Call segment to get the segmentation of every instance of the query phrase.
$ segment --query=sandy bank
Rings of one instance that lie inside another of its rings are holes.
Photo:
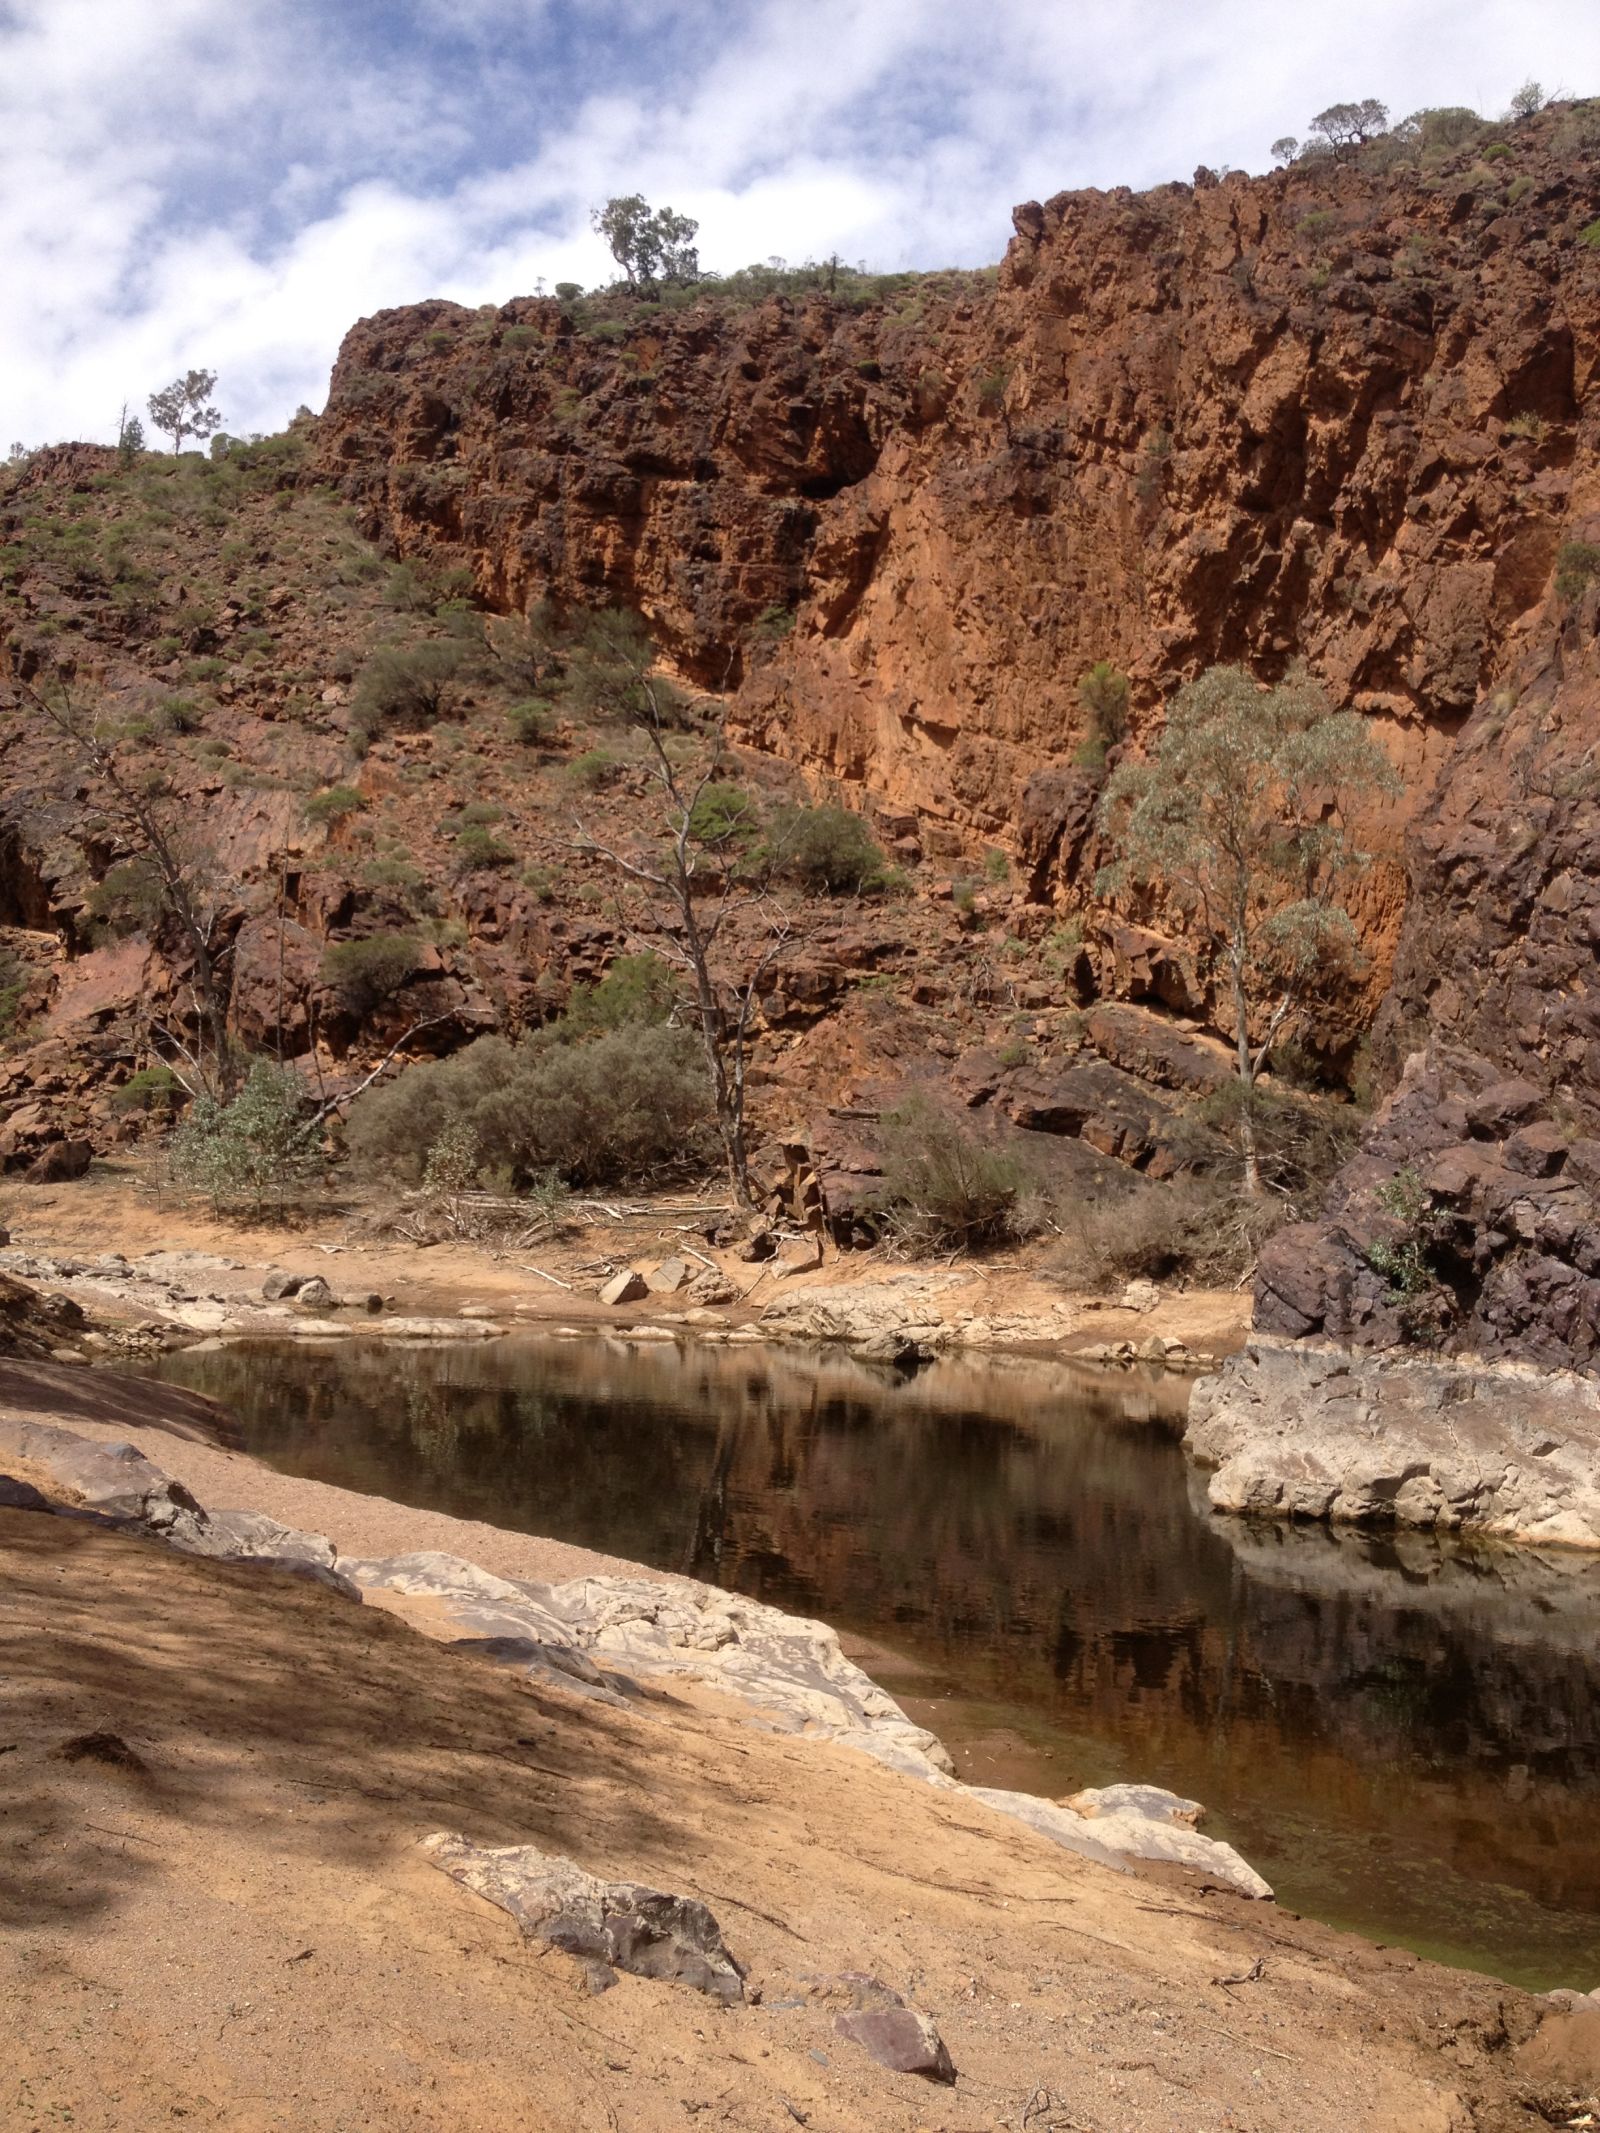
[[[844,1748],[786,1737],[690,1686],[620,1709],[505,1673],[330,1592],[36,1513],[0,1511],[0,1780],[8,1789],[0,1980],[0,2122],[141,2131],[180,2112],[210,2126],[348,2133],[354,2127],[652,2133],[689,2123],[979,2133],[1023,2123],[1106,2132],[1503,2133],[1533,2125],[1516,2092],[1554,2093],[1550,2062],[1581,2016],[1551,2015],[1524,1995],[1249,1904],[1166,1868],[1115,1874],[1065,1852],[959,1791],[933,1791]],[[682,1988],[629,1977],[596,2001],[570,1959],[520,1943],[508,1920],[444,1879],[416,1847],[437,1828],[486,1844],[541,1844],[597,1872],[698,1896],[715,1910],[760,2000],[724,2013]],[[112,1418],[115,1387],[41,1370],[29,1410],[90,1436],[131,1438],[199,1495],[337,1533],[343,1548],[447,1547],[509,1574],[564,1577],[608,1559],[278,1476],[197,1439],[203,1412]],[[886,2071],[838,2035],[817,1978],[861,1969],[879,1976],[936,2020],[960,2073],[953,2092]],[[64,1748],[105,1732],[123,1741],[138,1765]],[[15,1411],[22,1374],[9,1372],[0,1399]]]

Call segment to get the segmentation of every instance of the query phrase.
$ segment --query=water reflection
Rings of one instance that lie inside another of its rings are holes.
[[[1383,1540],[1211,1518],[1174,1441],[1182,1390],[1034,1364],[944,1363],[907,1381],[851,1363],[760,1351],[690,1350],[589,1340],[393,1352],[378,1345],[190,1352],[161,1368],[238,1408],[250,1449],[285,1470],[679,1569],[824,1618],[889,1648],[873,1669],[946,1737],[970,1774],[1054,1794],[1121,1777],[1148,1777],[1211,1802],[1214,1828],[1236,1842],[1294,1906],[1535,1983],[1600,1981],[1600,1856],[1589,1835],[1600,1789],[1600,1564],[1575,1555],[1450,1550],[1417,1537]]]

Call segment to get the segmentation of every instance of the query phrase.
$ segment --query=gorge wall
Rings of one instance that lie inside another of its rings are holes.
[[[318,438],[318,460],[395,552],[463,558],[490,603],[621,601],[642,608],[668,655],[702,686],[728,691],[737,736],[865,799],[891,827],[914,818],[930,853],[997,842],[1022,860],[1035,895],[1070,909],[1085,905],[1096,856],[1078,679],[1102,658],[1131,677],[1135,736],[1150,731],[1170,690],[1214,661],[1239,661],[1266,680],[1303,656],[1334,698],[1379,721],[1407,796],[1364,830],[1379,858],[1359,891],[1370,975],[1344,1010],[1345,1038],[1370,1021],[1393,976],[1379,1023],[1396,1055],[1430,1022],[1592,1108],[1600,1077],[1592,978],[1600,924],[1594,559],[1581,546],[1600,529],[1600,252],[1587,234],[1600,208],[1600,154],[1559,111],[1509,129],[1491,149],[1384,167],[1330,161],[1143,192],[1076,193],[1021,207],[998,275],[931,277],[870,308],[777,297],[743,312],[709,301],[583,322],[551,300],[474,313],[437,302],[377,316],[346,337]],[[1207,984],[1182,951],[1090,914],[1103,986],[1204,1010]]]

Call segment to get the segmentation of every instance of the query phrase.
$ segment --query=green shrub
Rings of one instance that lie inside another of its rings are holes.
[[[576,1042],[558,1026],[511,1042],[485,1038],[445,1061],[420,1063],[361,1097],[352,1108],[348,1127],[351,1149],[363,1163],[418,1172],[445,1131],[464,1124],[474,1132],[484,1165],[503,1168],[518,1183],[554,1168],[572,1185],[602,1187],[702,1169],[712,1152],[710,1092],[701,1046],[691,1032],[636,1021]]]
[[[1579,597],[1595,577],[1600,574],[1600,544],[1569,540],[1559,547],[1556,559],[1555,586],[1558,593],[1568,599]]]
[[[188,1094],[183,1085],[169,1067],[161,1062],[136,1071],[125,1084],[112,1091],[109,1099],[112,1109],[119,1113],[150,1112],[170,1113],[181,1105]]]
[[[991,885],[1004,886],[1010,879],[1010,862],[1005,852],[998,849],[991,849],[986,853],[984,863],[984,877]]]
[[[489,828],[479,823],[468,823],[459,830],[454,841],[457,860],[468,869],[493,868],[511,864],[516,856],[514,851],[495,837]]]
[[[1001,1244],[1023,1233],[1026,1177],[1020,1158],[1008,1151],[987,1144],[965,1123],[925,1100],[915,1099],[888,1115],[884,1123],[882,1205],[893,1226],[910,1241],[925,1249],[980,1249]]]
[[[651,950],[616,957],[597,984],[574,987],[562,1024],[564,1032],[583,1034],[635,1025],[661,1025],[669,1021],[679,994],[678,976],[672,965]]]
[[[1079,701],[1088,719],[1090,738],[1100,741],[1103,750],[1120,741],[1127,733],[1130,690],[1129,678],[1103,659],[1096,662],[1081,678],[1078,687]]]
[[[615,783],[622,773],[623,766],[612,752],[602,747],[597,747],[575,758],[568,767],[569,773],[576,783],[588,790],[596,791]]]
[[[456,821],[460,827],[487,827],[504,819],[504,809],[495,803],[482,801],[464,803],[457,812]]]
[[[11,950],[0,948],[0,1047],[15,1042],[22,1024],[22,1012],[30,986],[32,973],[26,963]]]
[[[383,592],[383,604],[398,612],[418,614],[431,612],[438,597],[432,578],[413,561],[396,564],[390,571]]]
[[[365,810],[366,800],[357,788],[344,784],[339,784],[324,789],[308,797],[304,804],[304,814],[310,822],[320,824],[332,824]]]
[[[361,742],[368,742],[386,723],[412,729],[430,726],[444,716],[454,699],[467,648],[453,640],[427,639],[409,647],[383,646],[372,653],[363,668],[351,706],[351,733]]]
[[[990,417],[1002,411],[1010,373],[1004,368],[998,368],[980,377],[977,387],[977,394],[980,411]]]
[[[694,841],[707,849],[721,851],[747,844],[759,828],[759,808],[754,798],[737,785],[729,782],[714,782],[705,786],[696,798],[691,812],[689,830]]]
[[[532,746],[542,743],[549,736],[553,706],[546,700],[536,696],[517,701],[509,707],[506,714],[507,722],[512,738],[525,745]]]
[[[190,735],[202,729],[206,709],[192,699],[180,696],[170,696],[162,700],[157,708],[154,719],[157,730],[176,735]]]
[[[323,955],[320,974],[323,983],[353,1011],[365,1014],[399,991],[415,971],[420,945],[414,937],[386,932],[330,945]]]
[[[196,1099],[184,1124],[177,1128],[168,1142],[168,1165],[176,1182],[207,1192],[218,1210],[241,1207],[258,1215],[272,1202],[281,1210],[288,1199],[299,1194],[322,1170],[322,1156],[303,1086],[292,1072],[267,1060],[253,1063],[241,1092],[226,1105],[205,1094]]]
[[[140,932],[151,935],[160,922],[165,906],[165,894],[158,869],[150,858],[141,856],[115,863],[91,889],[87,901],[87,913],[96,930],[114,938]]]
[[[1600,248],[1600,217],[1584,227],[1578,234],[1578,241],[1589,248]]]
[[[776,814],[769,846],[777,869],[811,893],[866,894],[883,887],[885,859],[862,818],[837,805],[783,809]]]

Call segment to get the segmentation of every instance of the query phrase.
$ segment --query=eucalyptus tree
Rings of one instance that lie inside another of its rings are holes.
[[[1337,712],[1302,669],[1268,688],[1236,666],[1217,666],[1178,691],[1153,756],[1119,766],[1102,794],[1098,822],[1119,856],[1096,877],[1097,894],[1132,894],[1177,905],[1224,975],[1236,1061],[1245,1188],[1253,1194],[1262,1190],[1252,1106],[1255,1084],[1284,1032],[1303,1009],[1319,978],[1351,960],[1358,943],[1344,895],[1370,857],[1352,842],[1345,813],[1352,800],[1398,792],[1401,782],[1365,719],[1350,711]]]

